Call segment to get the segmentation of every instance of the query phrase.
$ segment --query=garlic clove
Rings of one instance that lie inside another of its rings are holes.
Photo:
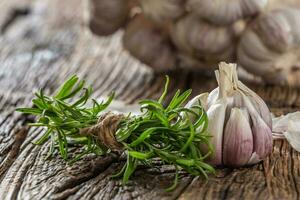
[[[284,52],[289,49],[293,42],[292,28],[290,23],[286,16],[282,12],[278,11],[274,11],[269,13],[268,13],[264,16],[262,16],[255,21],[257,22],[252,25],[253,30],[258,34],[263,41],[266,46],[276,51],[280,52]],[[276,32],[276,34],[273,33]]]
[[[211,140],[211,142],[215,149],[214,155],[211,158],[210,163],[216,165],[222,165],[222,152],[223,132],[224,124],[226,108],[227,107],[226,102],[226,101],[222,99],[220,100],[219,100],[214,104],[207,110],[207,114],[209,121],[210,122],[214,122],[208,124],[208,132],[213,136]],[[206,148],[200,147],[202,150]]]
[[[262,119],[261,117],[257,116],[253,117],[252,118],[251,116],[253,125],[252,128],[253,137],[254,147],[253,152],[256,152],[258,155],[260,159],[262,159],[268,156],[272,151],[273,140],[272,139],[272,132],[270,128],[268,126]]]
[[[249,29],[250,24],[243,34],[239,42],[237,49],[237,53],[239,64],[240,64],[247,69],[246,70],[253,74],[263,76],[263,75],[271,73],[273,69],[272,68],[272,60],[277,57],[280,56],[280,53],[274,51],[270,51],[270,50],[261,40],[259,35],[252,30]]]
[[[130,11],[130,7],[129,0],[104,0],[100,1],[94,0],[89,0],[88,5],[87,22],[90,29],[94,34],[102,36],[106,36],[111,34],[113,33],[126,24]]]
[[[248,110],[252,124],[253,144],[253,152],[254,152],[258,155],[258,159],[255,160],[260,160],[264,158],[269,155],[272,151],[273,140],[272,137],[272,130],[265,122],[261,117],[254,107],[248,97],[243,96],[243,98],[245,106]]]
[[[190,17],[183,17],[183,18],[172,24],[170,33],[171,39],[175,46],[181,51],[189,55],[193,55],[193,51],[194,51],[192,47],[189,43],[187,38],[190,36],[187,36],[187,31],[185,31],[189,29],[189,27],[194,27],[191,25],[195,24],[194,20]]]
[[[230,116],[225,128],[224,132],[223,153],[223,162],[226,166],[239,167],[245,165],[249,160],[252,154],[253,150],[253,142],[252,131],[249,122],[249,117],[247,111],[242,109],[236,108],[232,108]]]
[[[176,65],[176,56],[175,51],[172,46],[170,42],[167,34],[161,29],[157,27],[149,20],[148,20],[141,15],[137,15],[131,20],[125,29],[125,32],[123,36],[123,45],[125,49],[129,51],[131,55],[139,59],[139,60],[153,68],[157,72],[165,72],[174,69]]]
[[[185,4],[185,0],[140,0],[140,4],[144,15],[155,23],[160,24],[177,19],[185,13],[185,9],[184,4]]]
[[[259,114],[265,122],[269,127],[271,130],[272,128],[272,120],[271,113],[268,107],[262,98],[259,96],[245,85],[241,82],[239,80],[238,85],[239,89],[240,89],[247,94],[249,94],[249,96],[252,96],[248,99],[250,100],[252,104],[258,112]]]

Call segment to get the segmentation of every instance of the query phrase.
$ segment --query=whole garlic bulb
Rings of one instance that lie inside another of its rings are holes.
[[[292,8],[283,8],[281,9],[275,10],[263,15],[257,19],[250,25],[247,28],[244,32],[238,45],[238,63],[248,71],[263,78],[267,82],[279,84],[286,84],[296,86],[300,86],[300,28],[300,10]]]
[[[235,47],[235,35],[231,28],[229,27],[216,26],[199,19],[194,15],[190,14],[182,18],[176,23],[174,24],[170,33],[172,40],[177,48],[181,51],[186,53],[189,55],[199,59],[201,61],[211,65],[219,63],[221,61],[225,61],[229,62],[233,60]]]
[[[89,15],[87,21],[88,19],[88,25],[91,31],[96,34],[102,36],[104,36],[109,35],[113,33],[123,26],[126,22],[130,11],[130,0],[89,0],[89,4],[88,5],[89,9],[88,13]]]
[[[176,65],[176,55],[172,47],[168,37],[164,32],[164,31],[155,26],[154,26],[152,22],[146,19],[142,15],[138,15],[131,20],[125,29],[125,32],[123,38],[123,44],[124,48],[128,50],[130,54],[137,58],[144,63],[152,67],[156,72],[167,71],[175,67]]]
[[[209,120],[208,132],[212,135],[212,143],[215,148],[215,155],[211,159],[211,164],[238,167],[257,163],[268,156],[272,150],[272,121],[270,112],[267,106],[261,98],[255,93],[238,80],[237,76],[236,65],[232,64],[220,63],[218,71],[215,72],[219,87],[214,90],[209,94],[202,94],[194,98],[185,106],[189,107],[201,103],[207,113]],[[200,147],[204,149],[206,147]]]
[[[187,6],[191,11],[196,14],[200,17],[209,21],[215,24],[222,25],[226,25],[231,24],[237,20],[255,15],[260,12],[267,6],[268,0],[188,0]]]
[[[158,24],[164,23],[165,22],[174,20],[181,16],[185,13],[185,4],[186,0],[140,0],[140,4],[144,15],[151,20]]]

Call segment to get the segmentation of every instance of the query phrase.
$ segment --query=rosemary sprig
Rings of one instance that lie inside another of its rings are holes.
[[[78,77],[74,75],[63,84],[53,97],[45,95],[42,90],[35,93],[36,98],[32,100],[34,107],[32,108],[18,108],[17,111],[38,116],[37,123],[29,123],[30,126],[42,126],[47,128],[47,130],[41,138],[34,142],[34,144],[41,145],[51,137],[51,146],[47,158],[53,155],[55,147],[57,147],[63,159],[70,161],[69,157],[68,154],[68,146],[75,145],[84,146],[85,148],[84,152],[71,159],[71,161],[76,161],[86,154],[93,153],[98,155],[102,155],[106,153],[107,149],[97,142],[93,136],[85,136],[79,135],[79,130],[83,128],[89,127],[97,123],[99,116],[102,111],[106,109],[113,99],[114,95],[113,93],[111,94],[106,102],[98,103],[96,100],[92,99],[93,104],[92,107],[85,107],[91,95],[92,91],[92,87],[85,88],[85,81],[79,81]],[[77,95],[78,99],[72,101]]]
[[[168,91],[169,77],[167,79],[163,93],[158,100],[140,100],[141,114],[134,116],[130,115],[122,119],[115,134],[116,140],[122,144],[127,155],[127,161],[119,173],[113,177],[123,176],[123,183],[126,184],[136,169],[139,164],[153,166],[152,162],[154,158],[159,158],[166,164],[175,166],[176,171],[174,184],[169,189],[175,188],[178,182],[179,177],[178,173],[179,169],[183,169],[192,175],[207,177],[207,173],[214,173],[214,168],[204,161],[213,151],[207,131],[208,119],[206,114],[201,106],[195,106],[189,109],[184,107],[185,102],[191,94],[191,89],[182,93],[178,90],[170,102],[165,107],[162,103]],[[92,108],[85,105],[90,97],[92,91],[91,87],[84,89],[85,81],[79,81],[77,76],[73,76],[63,84],[53,97],[44,95],[42,91],[35,94],[36,98],[33,100],[34,108],[20,108],[16,110],[21,112],[38,116],[37,122],[29,125],[36,126],[43,126],[47,128],[45,134],[34,144],[42,144],[51,137],[51,147],[49,153],[51,156],[56,146],[64,160],[69,160],[68,149],[69,146],[77,145],[85,147],[85,151],[71,159],[72,163],[88,153],[94,153],[98,155],[107,154],[110,150],[100,144],[95,136],[84,136],[80,135],[80,130],[94,125],[98,122],[100,115],[111,102],[114,95],[110,95],[107,101],[99,103],[94,99]],[[200,151],[199,146],[204,144],[208,150],[204,153]],[[194,115],[197,120],[191,121],[189,115]],[[77,96],[77,100],[73,100]],[[81,92],[80,96],[77,95]]]
[[[177,169],[182,169],[195,176],[204,175],[206,178],[208,172],[214,172],[214,168],[204,161],[213,151],[212,147],[209,142],[209,135],[206,130],[208,123],[208,118],[203,108],[199,106],[195,106],[190,109],[184,108],[184,103],[191,94],[191,89],[182,93],[178,90],[168,105],[163,106],[162,103],[167,93],[169,80],[168,77],[163,94],[158,101],[152,100],[141,100],[140,103],[142,114],[124,119],[121,123],[116,135],[117,140],[123,144],[127,150],[127,161],[121,172],[117,175],[123,175],[123,182],[126,183],[139,163],[151,166],[153,158],[160,158],[164,163],[172,165]],[[198,147],[202,144],[207,145],[209,149],[208,153],[202,153]],[[187,115],[195,115],[197,121],[193,123]],[[177,183],[178,175],[178,170],[176,170],[175,183]]]

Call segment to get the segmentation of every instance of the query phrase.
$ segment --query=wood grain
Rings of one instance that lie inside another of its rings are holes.
[[[182,199],[299,199],[300,169],[299,156],[285,141],[276,141],[274,147],[272,155],[261,164],[251,167],[232,170],[228,169],[218,169],[216,175],[211,175],[207,181],[202,178],[193,178],[182,172],[182,179],[175,191],[168,193],[163,190],[172,184],[174,169],[157,161],[158,169],[151,169],[142,167],[136,172],[132,181],[124,187],[119,179],[113,179],[109,176],[121,168],[124,161],[112,154],[104,157],[97,157],[90,155],[83,160],[73,165],[68,165],[57,155],[54,159],[45,160],[49,147],[49,142],[42,146],[34,146],[31,142],[39,138],[45,130],[38,128],[28,128],[24,125],[33,119],[15,112],[15,107],[24,106],[32,106],[30,102],[36,89],[43,88],[46,93],[51,94],[70,75],[77,74],[93,86],[95,99],[105,96],[112,90],[116,91],[117,99],[127,104],[135,102],[142,98],[156,98],[160,95],[165,79],[164,75],[153,74],[146,66],[132,58],[123,49],[121,43],[122,31],[110,37],[98,38],[90,34],[84,29],[83,14],[84,1],[76,0],[38,0],[34,1],[2,0],[0,4],[0,86],[0,199]],[[280,114],[291,111],[296,110],[300,104],[299,89],[270,86],[251,85],[268,103],[276,114]],[[211,77],[188,72],[175,72],[170,74],[171,80],[169,99],[177,89],[193,88],[193,95],[215,88],[217,83]],[[73,149],[74,152],[81,149]]]

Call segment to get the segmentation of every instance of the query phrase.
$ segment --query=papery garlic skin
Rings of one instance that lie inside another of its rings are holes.
[[[300,111],[297,112],[291,113],[289,113],[289,114],[274,118],[273,119],[273,132],[278,135],[275,135],[278,137],[279,135],[279,138],[286,138],[289,143],[296,151],[300,152]]]
[[[200,99],[207,113],[209,121],[208,131],[212,136],[211,142],[215,149],[215,155],[210,157],[210,162],[215,165],[220,166],[240,167],[243,166],[257,163],[268,156],[272,150],[272,127],[271,114],[265,102],[256,94],[238,80],[237,76],[236,65],[232,64],[221,63],[219,66],[219,70],[216,71],[216,75],[219,87],[212,91],[207,98]],[[204,95],[200,95],[191,100],[194,104]],[[190,108],[191,102],[186,105]],[[202,101],[207,99],[207,103]]]

